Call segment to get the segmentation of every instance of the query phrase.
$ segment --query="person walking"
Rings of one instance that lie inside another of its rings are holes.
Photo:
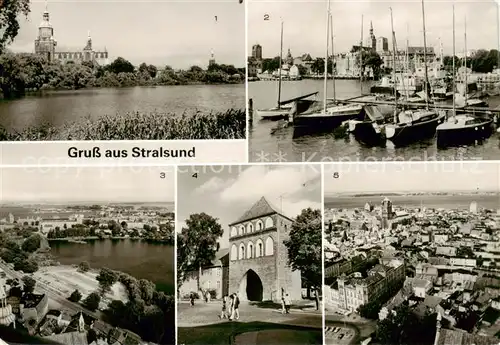
[[[285,292],[284,288],[281,288],[281,312],[283,315],[286,311],[285,306]]]
[[[227,315],[229,320],[232,320],[234,315],[234,294],[231,294],[229,297],[229,306]]]
[[[284,299],[285,309],[286,314],[289,314],[290,310],[291,304],[290,298],[288,294],[286,294]]]
[[[190,298],[190,303],[193,308],[194,305],[194,295],[191,291]]]
[[[235,320],[239,320],[240,315],[239,314],[239,306],[240,304],[239,293],[235,293],[234,304],[234,314]]]
[[[225,319],[227,315],[226,316],[227,308],[227,301],[228,297],[225,295],[222,299],[222,308],[221,313],[219,317],[221,319]]]

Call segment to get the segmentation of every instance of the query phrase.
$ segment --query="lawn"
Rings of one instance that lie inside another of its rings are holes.
[[[208,344],[213,345],[231,345],[235,344],[235,337],[240,334],[260,331],[256,338],[256,344],[250,343],[244,345],[255,345],[284,344],[291,345],[295,344],[299,345],[318,345],[322,344],[322,333],[320,329],[284,325],[271,323],[257,322],[241,323],[243,322],[226,322],[206,326],[183,328],[178,328],[178,344],[194,345],[195,344],[204,345]]]

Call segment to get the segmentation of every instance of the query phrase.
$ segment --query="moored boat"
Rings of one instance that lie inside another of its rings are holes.
[[[472,116],[468,114],[459,114],[461,115],[452,116],[437,127],[437,145],[440,147],[454,146],[468,144],[483,140],[487,138],[492,134],[493,126],[493,118],[486,115],[479,117]]]
[[[435,135],[437,126],[444,121],[446,112],[426,109],[419,109],[417,110],[405,110],[398,114],[398,122],[394,124],[389,124],[385,126],[385,134],[387,139],[393,142],[394,146],[401,146],[423,139],[434,136]]]

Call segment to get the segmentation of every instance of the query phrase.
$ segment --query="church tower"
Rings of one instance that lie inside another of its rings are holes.
[[[84,61],[92,62],[94,60],[93,56],[92,45],[92,41],[90,33],[90,30],[88,33],[88,37],[86,45],[84,49],[83,50],[84,57]]]
[[[46,1],[45,11],[44,11],[41,24],[39,25],[38,36],[35,40],[35,53],[44,56],[49,62],[54,60],[55,46],[56,48],[57,43],[54,37],[54,31],[52,26],[50,20],[47,3]]]
[[[5,284],[3,280],[0,280],[0,325],[7,326],[13,326],[15,329],[15,316],[13,313],[11,304],[7,304],[7,296],[6,292],[4,288]]]
[[[370,21],[370,24],[369,39],[368,45],[372,50],[376,51],[376,38],[374,34],[373,26],[372,21]]]
[[[209,67],[216,64],[215,58],[214,56],[214,52],[212,48],[210,57],[209,62]]]

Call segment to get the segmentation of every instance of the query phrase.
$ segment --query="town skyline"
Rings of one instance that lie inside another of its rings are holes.
[[[2,168],[0,172],[1,180],[0,187],[2,191],[1,205],[23,204],[33,205],[40,204],[59,205],[100,203],[104,204],[145,203],[156,203],[167,204],[175,202],[174,169],[170,168],[145,168],[139,167],[127,169],[123,168],[106,168],[76,167],[74,168],[54,168],[40,169],[14,168]],[[165,179],[160,179],[160,172],[165,173]]]
[[[223,0],[213,3],[206,0],[198,0],[195,7],[181,2],[119,2],[119,16],[116,12],[118,2],[113,1],[99,2],[86,1],[78,2],[64,0],[56,2],[48,2],[47,7],[57,43],[56,51],[81,51],[85,45],[89,31],[93,42],[94,49],[98,51],[108,51],[110,63],[118,57],[123,57],[137,66],[143,62],[161,67],[168,65],[176,69],[185,69],[194,65],[206,67],[213,51],[215,59],[219,63],[243,67],[245,62],[244,29],[244,7],[235,1]],[[34,53],[34,41],[38,34],[38,27],[46,7],[45,2],[30,2],[31,11],[27,18],[19,18],[20,27],[19,34],[7,48],[17,53]],[[141,25],[132,24],[141,17],[149,19],[140,21]],[[182,35],[173,34],[182,31]]]
[[[261,44],[264,58],[272,58],[279,55],[280,41],[280,19],[284,21],[283,44],[283,57],[285,57],[289,48],[294,57],[309,53],[313,58],[325,56],[326,12],[326,1],[314,2],[268,2],[256,0],[248,4],[248,47],[250,56],[252,45]],[[392,42],[389,7],[393,9],[394,28],[398,50],[405,50],[407,41],[409,46],[424,46],[422,25],[421,2],[414,0],[405,2],[389,1],[331,2],[331,11],[333,15],[334,39],[334,53],[348,53],[354,45],[359,45],[361,36],[361,21],[363,15],[363,45],[369,36],[370,24],[372,22],[375,37],[384,37],[388,39],[389,50],[392,50]],[[493,1],[482,1],[475,3],[455,2],[455,55],[463,55],[465,48],[465,21],[467,28],[467,52],[482,49],[498,49],[499,43],[497,29],[497,4]],[[427,1],[425,5],[426,23],[426,39],[428,47],[434,47],[435,54],[439,54],[441,41],[444,55],[451,55],[453,45],[452,2]],[[496,30],[485,31],[480,28],[489,21]],[[266,13],[270,20],[263,20]],[[329,52],[331,52],[331,41],[329,40]]]
[[[316,167],[282,166],[226,166],[222,167],[214,166],[212,170],[198,173],[197,178],[193,178],[194,171],[178,173],[177,228],[179,233],[185,225],[185,220],[193,213],[206,213],[218,219],[224,231],[221,241],[221,248],[227,247],[229,239],[229,224],[236,221],[263,196],[278,211],[289,217],[294,218],[306,207],[321,209],[321,184],[320,171]],[[279,198],[283,194],[282,204]]]

